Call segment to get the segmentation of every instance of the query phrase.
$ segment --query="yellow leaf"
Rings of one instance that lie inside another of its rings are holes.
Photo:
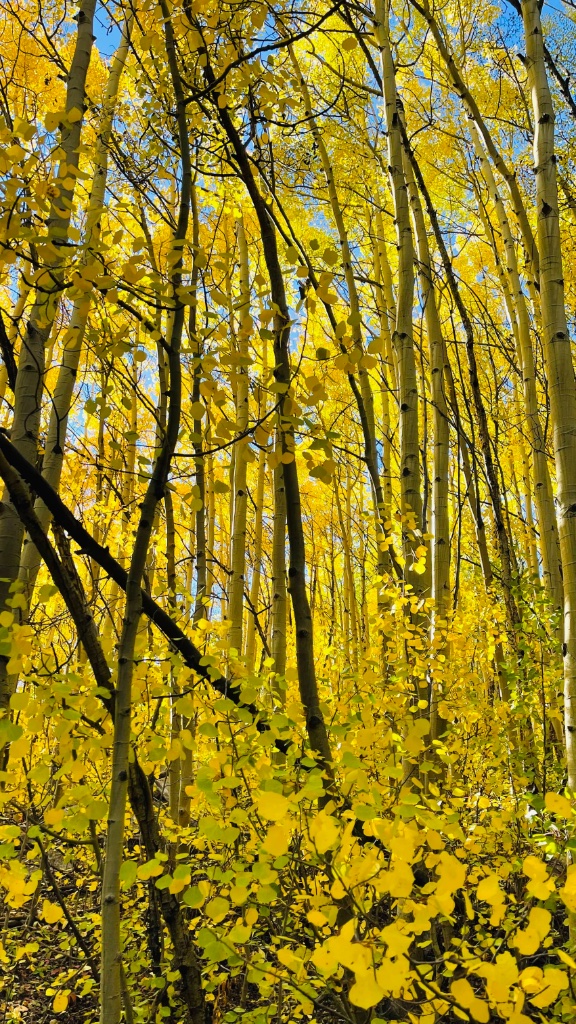
[[[459,1006],[469,1010],[473,1019],[481,1024],[487,1024],[490,1018],[490,1012],[487,1003],[483,1000],[478,998],[469,982],[465,979],[458,979],[451,984],[451,992],[455,1000]]]
[[[546,967],[543,972],[540,967],[532,966],[524,969],[520,975],[519,982],[522,988],[527,994],[531,1003],[539,1009],[544,1009],[556,1001],[561,990],[568,987],[569,982],[565,972],[553,967]]]
[[[55,808],[50,808],[44,812],[44,821],[46,825],[54,829],[57,829],[61,827],[64,814],[63,809]]]
[[[566,965],[570,967],[574,970],[576,970],[576,961],[567,953],[562,949],[554,950],[558,956]]]
[[[336,820],[332,817],[321,812],[313,821],[310,826],[310,835],[319,854],[323,854],[333,847],[338,840],[340,834]]]
[[[369,1009],[379,1003],[385,995],[384,991],[377,982],[373,969],[367,972],[357,973],[355,977],[355,983],[351,988],[349,994],[349,1000],[353,1005],[363,1009]]]
[[[545,801],[545,805],[548,811],[566,818],[570,818],[573,814],[573,809],[569,800],[560,794],[550,792],[546,794]]]
[[[273,822],[278,821],[286,816],[289,806],[289,802],[282,794],[274,792],[267,791],[261,792],[256,796],[258,813],[264,818]]]
[[[337,971],[339,963],[337,955],[328,944],[328,942],[316,947],[311,957],[311,961],[322,975],[329,976]]]
[[[63,912],[60,906],[54,904],[47,900],[44,900],[42,907],[42,917],[47,924],[53,924],[59,921],[63,916]]]
[[[55,997],[53,1001],[52,1007],[53,1011],[57,1013],[61,1013],[66,1010],[68,1005],[69,999],[68,993],[64,992],[58,992]]]
[[[530,855],[524,859],[523,866],[524,873],[530,878],[527,888],[528,893],[537,899],[546,900],[555,887],[553,881],[548,876],[546,865],[537,857]]]
[[[288,829],[280,825],[274,825],[269,829],[263,844],[265,850],[273,856],[278,857],[283,856],[287,851],[289,847],[290,837],[290,833]]]
[[[576,865],[569,865],[567,871],[567,877],[565,885],[559,891],[560,896],[567,908],[567,909],[576,914]]]
[[[317,910],[311,910],[307,915],[307,920],[313,925],[318,928],[321,928],[327,923],[327,919],[324,914]]]
[[[523,929],[517,931],[512,943],[520,952],[523,956],[530,956],[536,953],[542,941],[548,933],[550,928],[551,916],[550,912],[543,908],[539,907],[533,907],[530,911],[527,926]]]
[[[518,969],[516,961],[511,953],[507,952],[496,957],[496,963],[485,963],[476,968],[474,973],[486,980],[486,991],[491,1003],[505,1003],[509,1001],[509,991],[511,986],[515,984],[518,978]]]
[[[205,909],[206,914],[216,923],[222,920],[228,912],[230,908],[230,904],[227,899],[220,897],[215,897],[214,899],[210,900]]]

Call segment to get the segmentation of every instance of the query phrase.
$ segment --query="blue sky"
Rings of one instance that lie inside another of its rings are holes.
[[[99,3],[96,9],[94,25],[96,42],[99,51],[102,56],[110,58],[118,46],[120,39],[120,30],[109,16],[106,8],[103,4]]]

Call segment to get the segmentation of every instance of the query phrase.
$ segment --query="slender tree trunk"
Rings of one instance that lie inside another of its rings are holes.
[[[400,439],[400,484],[404,539],[405,577],[411,584],[415,593],[425,595],[429,587],[429,565],[423,574],[412,571],[419,561],[416,550],[424,546],[422,535],[422,505],[419,439],[418,387],[414,349],[412,312],[414,297],[414,252],[407,189],[403,166],[400,120],[394,69],[390,47],[388,13],[385,0],[375,0],[375,33],[381,57],[383,90],[388,138],[388,164],[395,214],[398,256],[398,280],[395,329],[393,336],[398,372]]]
[[[262,449],[259,453],[255,499],[254,542],[252,574],[250,589],[250,598],[251,614],[248,621],[246,636],[246,664],[249,671],[253,671],[255,662],[256,644],[256,619],[260,597],[262,552],[263,548],[263,512],[266,469],[266,453]]]
[[[304,108],[323,167],[332,213],[338,234],[350,310],[348,321],[350,328],[350,338],[357,361],[360,397],[357,393],[357,384],[354,390],[360,411],[364,442],[364,456],[372,486],[377,521],[384,522],[386,501],[381,481],[374,409],[374,400],[369,371],[363,364],[365,354],[362,333],[362,320],[359,297],[353,270],[352,257],[347,231],[335,181],[332,163],[319,126],[313,115],[311,99],[306,81],[302,75],[293,47],[289,45],[288,49],[300,88]],[[387,550],[378,542],[378,574],[381,578],[386,570]],[[385,533],[382,526],[378,533]]]
[[[475,123],[471,120],[470,129],[476,152],[481,164],[485,180],[491,197],[494,203],[503,240],[506,264],[506,274],[512,294],[513,307],[515,314],[513,325],[522,380],[525,414],[531,442],[535,500],[537,508],[545,586],[555,607],[561,607],[563,599],[561,565],[555,507],[545,445],[544,433],[539,413],[536,386],[536,376],[528,310],[520,279],[515,246],[503,202],[499,194],[489,160],[482,147]]]
[[[235,447],[235,464],[233,494],[233,514],[231,528],[231,574],[229,584],[229,616],[230,620],[229,643],[241,658],[243,651],[243,622],[246,552],[247,486],[247,438],[243,438]],[[240,266],[240,294],[238,314],[238,364],[236,370],[236,425],[239,435],[247,430],[249,414],[248,377],[248,341],[252,326],[250,314],[250,286],[248,249],[243,218],[236,220],[236,229]]]
[[[478,427],[487,483],[491,501],[501,566],[501,573],[504,597],[511,637],[513,643],[520,618],[513,591],[514,570],[512,546],[504,515],[501,493],[493,455],[487,415],[479,380],[472,323],[466,309],[440,227],[437,215],[407,135],[402,124],[404,146],[425,204],[428,215],[440,254],[446,279],[465,332],[469,381]]]
[[[166,3],[162,0],[166,48],[178,115],[178,129],[182,174],[180,204],[171,277],[171,289],[174,306],[169,343],[169,407],[165,434],[143,502],[128,572],[125,613],[118,655],[118,672],[115,696],[115,713],[110,800],[102,890],[102,951],[100,1007],[100,1024],[119,1024],[121,1016],[121,964],[119,874],[123,854],[126,801],[130,769],[129,758],[134,650],[142,609],[141,585],[157,506],[164,496],[179,430],[181,406],[181,381],[180,350],[185,311],[179,295],[182,284],[182,251],[187,232],[191,196],[192,174],[185,98],[178,69],[173,31]]]
[[[415,229],[421,296],[428,338],[433,416],[432,525],[432,595],[434,602],[431,619],[431,642],[445,626],[450,603],[450,535],[448,497],[448,481],[450,426],[445,390],[446,347],[437,305],[426,226],[420,198],[409,159],[406,154],[404,166]],[[438,712],[438,688],[432,679],[430,702],[431,736],[435,740],[445,731],[445,724]]]
[[[57,312],[63,286],[63,266],[67,253],[69,223],[73,203],[85,100],[85,85],[93,44],[93,23],[96,0],[84,0],[77,17],[77,33],[66,91],[66,112],[73,117],[64,116],[61,124],[58,150],[61,156],[58,172],[58,198],[52,201],[47,224],[52,255],[41,268],[36,278],[34,300],[22,342],[14,398],[14,414],[11,432],[12,442],[21,454],[35,465],[37,457],[45,368],[45,351]],[[23,532],[22,523],[5,493],[0,510],[0,608],[4,607],[9,596],[11,583],[18,577]],[[3,670],[0,682],[0,706],[5,706],[10,695]]]
[[[62,362],[51,403],[51,409],[42,468],[43,477],[58,491],[63,463],[68,421],[87,322],[91,307],[91,294],[82,292],[73,307],[70,323],[63,340]],[[81,267],[89,268],[98,261],[100,242],[100,222],[104,207],[110,138],[120,80],[127,59],[133,14],[130,14],[123,26],[121,42],[115,54],[105,91],[100,129],[95,149],[93,182],[87,210]],[[18,577],[26,588],[27,601],[30,601],[41,562],[40,556],[31,542],[25,538]],[[36,500],[35,511],[44,529],[49,525],[50,515],[41,499]]]
[[[286,580],[286,501],[284,477],[281,461],[273,469],[273,497],[274,501],[272,547],[272,581],[271,638],[271,655],[274,660],[275,673],[279,676],[284,676],[286,667],[286,637],[287,603]],[[279,427],[277,433],[275,451],[277,458],[281,459],[282,449]],[[285,690],[278,691],[278,696],[285,694]]]
[[[306,583],[306,557],[299,482],[295,454],[294,427],[292,421],[284,412],[284,407],[291,385],[292,372],[290,362],[290,316],[278,252],[275,226],[254,178],[251,165],[239,135],[227,110],[218,108],[219,119],[232,147],[259,223],[265,262],[270,282],[273,316],[274,356],[275,366],[274,373],[280,396],[279,412],[284,486],[285,490],[290,558],[289,573],[289,588],[295,623],[296,654],[300,694],[306,717],[307,730],[311,746],[323,765],[328,775],[332,778],[331,753],[326,726],[320,705],[314,657],[313,627]],[[204,71],[208,85],[213,88],[215,80],[213,71],[207,62]]]
[[[564,577],[564,698],[568,787],[576,790],[576,436],[574,432],[576,421],[576,385],[566,318],[554,142],[554,111],[545,68],[540,10],[537,0],[523,0],[522,9],[526,46],[526,58],[534,115],[534,158],[535,164],[537,233],[541,259],[540,291],[544,349],[549,390],[555,459],[558,501],[558,525]]]

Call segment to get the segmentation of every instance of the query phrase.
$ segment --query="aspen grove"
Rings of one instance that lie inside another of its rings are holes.
[[[576,318],[576,3],[567,0],[153,0],[0,0],[0,920],[0,1013],[4,1024],[418,1024],[572,1022],[576,1019],[576,383],[572,342]]]

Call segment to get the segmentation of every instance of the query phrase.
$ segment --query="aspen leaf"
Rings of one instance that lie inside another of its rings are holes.
[[[312,962],[322,975],[327,976],[331,975],[338,969],[339,963],[336,953],[332,951],[328,943],[324,943],[316,947],[311,958]]]
[[[538,858],[532,855],[530,855],[523,860],[523,871],[530,879],[526,887],[528,892],[537,899],[542,900],[546,900],[555,887],[553,880],[549,878],[545,864]]]
[[[199,887],[195,885],[186,890],[183,897],[183,902],[187,905],[195,909],[201,908],[205,901],[205,895],[200,891]]]
[[[550,812],[568,819],[573,816],[573,810],[571,802],[564,796],[556,793],[548,792],[545,797],[545,806]]]
[[[459,979],[451,983],[451,992],[458,1005],[469,1010],[472,1018],[482,1024],[486,1024],[490,1019],[490,1013],[488,1005],[485,1001],[477,997],[470,983],[465,979]]]
[[[108,801],[101,799],[95,799],[86,804],[86,814],[90,820],[99,820],[105,818],[108,812]]]
[[[349,1000],[353,1005],[363,1009],[369,1009],[379,1003],[386,994],[384,990],[379,985],[373,970],[355,974],[355,983],[351,986],[349,994]]]
[[[228,912],[230,908],[230,904],[227,899],[220,897],[215,897],[207,903],[205,910],[206,915],[212,919],[216,923],[222,920]]]
[[[307,915],[307,920],[317,928],[321,928],[327,923],[327,919],[324,914],[317,910],[311,910]]]
[[[267,820],[275,822],[280,820],[286,816],[289,806],[288,800],[280,793],[266,791],[258,794],[256,799],[257,803],[258,813]]]
[[[335,845],[339,837],[339,831],[337,823],[334,818],[322,813],[320,813],[313,821],[310,826],[310,835],[318,853],[322,854]]]
[[[54,904],[47,900],[44,900],[42,907],[42,917],[47,924],[54,924],[61,920],[64,917],[62,908],[58,905]]]
[[[69,997],[68,993],[64,992],[58,992],[55,997],[53,1001],[52,1006],[53,1011],[57,1013],[61,1013],[65,1011],[68,1007]]]
[[[520,985],[527,995],[531,1003],[539,1009],[544,1009],[556,1001],[561,990],[568,987],[569,982],[565,973],[557,968],[547,966],[544,970],[536,966],[531,966],[524,969],[520,975],[519,980]]]
[[[62,119],[65,115],[65,111],[57,111],[53,112],[47,112],[44,118],[44,125],[47,131],[51,133],[55,130]]]
[[[569,911],[576,914],[576,865],[573,864],[568,866],[567,873],[566,883],[559,891],[559,895]]]
[[[200,420],[205,414],[205,407],[201,402],[197,401],[190,404],[190,414],[194,420]]]
[[[530,911],[528,921],[526,927],[517,931],[511,943],[519,950],[522,956],[530,956],[537,952],[542,941],[548,933],[550,928],[551,916],[550,912],[544,908],[538,907],[533,907]]]
[[[276,858],[282,856],[288,851],[290,840],[290,833],[288,829],[280,825],[274,825],[269,829],[263,844],[265,850]]]
[[[135,881],[137,877],[137,861],[129,860],[123,862],[120,869],[119,876],[120,881],[125,883],[127,886],[131,886]]]
[[[356,48],[357,44],[357,39],[353,36],[349,36],[344,39],[341,46],[344,51],[350,51]]]
[[[565,950],[561,949],[554,950],[558,957],[568,966],[572,969],[576,971],[576,962]]]
[[[509,951],[497,956],[495,963],[483,963],[475,969],[474,973],[486,980],[486,990],[489,1000],[494,1003],[506,1003],[509,999],[510,989],[516,982],[518,978],[518,968],[516,960]]]

